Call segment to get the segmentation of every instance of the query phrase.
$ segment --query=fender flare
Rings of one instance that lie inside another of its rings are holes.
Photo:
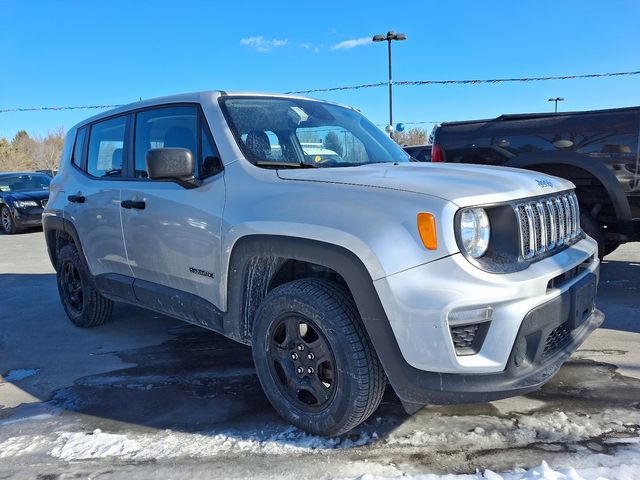
[[[246,306],[246,289],[245,280],[251,259],[258,256],[273,257],[281,257],[314,263],[334,270],[345,280],[357,306],[362,322],[386,373],[389,381],[400,398],[408,403],[417,398],[412,391],[413,379],[422,372],[408,364],[402,354],[371,277],[363,262],[352,252],[340,246],[315,240],[273,235],[250,235],[239,239],[232,250],[228,269],[229,279],[227,288],[228,294],[228,307],[224,328],[225,333],[236,339],[243,334],[240,325],[244,323],[244,310]]]
[[[63,232],[71,237],[80,255],[87,261],[75,226],[68,220],[62,217],[55,215],[44,215],[42,221],[44,235],[50,260],[54,269],[57,267],[57,245],[56,232]]]
[[[619,225],[619,232],[629,234],[633,233],[633,221],[630,206],[625,194],[621,187],[619,182],[613,173],[601,163],[584,156],[565,152],[545,152],[533,154],[524,154],[505,162],[502,166],[527,169],[535,169],[547,165],[562,165],[580,169],[595,177],[603,186],[612,202]]]

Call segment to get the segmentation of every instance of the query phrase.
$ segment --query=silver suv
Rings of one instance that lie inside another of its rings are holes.
[[[136,103],[92,117],[68,131],[60,172],[51,183],[50,198],[43,221],[51,261],[56,268],[60,298],[71,321],[79,327],[94,327],[110,319],[114,300],[134,304],[205,327],[251,346],[257,374],[269,400],[282,417],[305,431],[325,435],[342,434],[367,419],[378,406],[388,381],[410,414],[426,404],[480,402],[526,393],[543,385],[604,318],[594,305],[599,265],[596,243],[579,229],[579,207],[570,182],[541,174],[505,168],[415,162],[381,131],[351,107],[297,97],[214,91],[173,96]],[[311,152],[310,145],[331,155]]]

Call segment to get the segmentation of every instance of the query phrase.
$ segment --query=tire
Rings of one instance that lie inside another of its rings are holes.
[[[61,301],[67,315],[73,324],[79,327],[86,328],[102,325],[110,319],[113,308],[113,302],[100,294],[96,289],[87,267],[74,245],[65,245],[58,254],[57,269],[57,284]]]
[[[2,226],[3,231],[7,234],[13,234],[17,233],[21,230],[16,225],[12,215],[9,208],[4,204],[0,210],[0,218]]]
[[[277,412],[290,423],[308,433],[326,436],[335,436],[347,432],[367,419],[379,406],[386,384],[386,377],[372,345],[364,329],[352,299],[336,284],[320,279],[301,279],[279,286],[269,293],[257,311],[253,328],[253,355],[258,377],[266,395]]]
[[[604,234],[600,225],[587,213],[581,212],[580,217],[581,228],[587,235],[591,237],[597,242],[598,246],[598,256],[601,260],[606,253],[606,245],[605,241]]]

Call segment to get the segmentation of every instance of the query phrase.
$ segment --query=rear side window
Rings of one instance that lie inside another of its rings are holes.
[[[126,116],[122,116],[94,124],[91,129],[87,162],[87,172],[94,177],[122,177],[122,172],[125,134],[126,128]]]
[[[178,107],[160,108],[138,113],[136,119],[135,148],[135,176],[139,178],[148,178],[148,174],[145,157],[148,150],[155,148],[164,148],[175,147],[189,149],[192,153],[195,160],[198,156],[198,112],[195,107],[185,106]]]
[[[76,166],[80,168],[82,164],[82,156],[87,130],[87,128],[82,128],[78,130],[75,141],[72,159],[72,163],[76,165]]]

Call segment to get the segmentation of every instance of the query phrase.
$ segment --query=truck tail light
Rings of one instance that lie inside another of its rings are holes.
[[[431,161],[434,162],[443,162],[445,161],[444,150],[440,143],[434,143],[432,147],[431,156]]]

